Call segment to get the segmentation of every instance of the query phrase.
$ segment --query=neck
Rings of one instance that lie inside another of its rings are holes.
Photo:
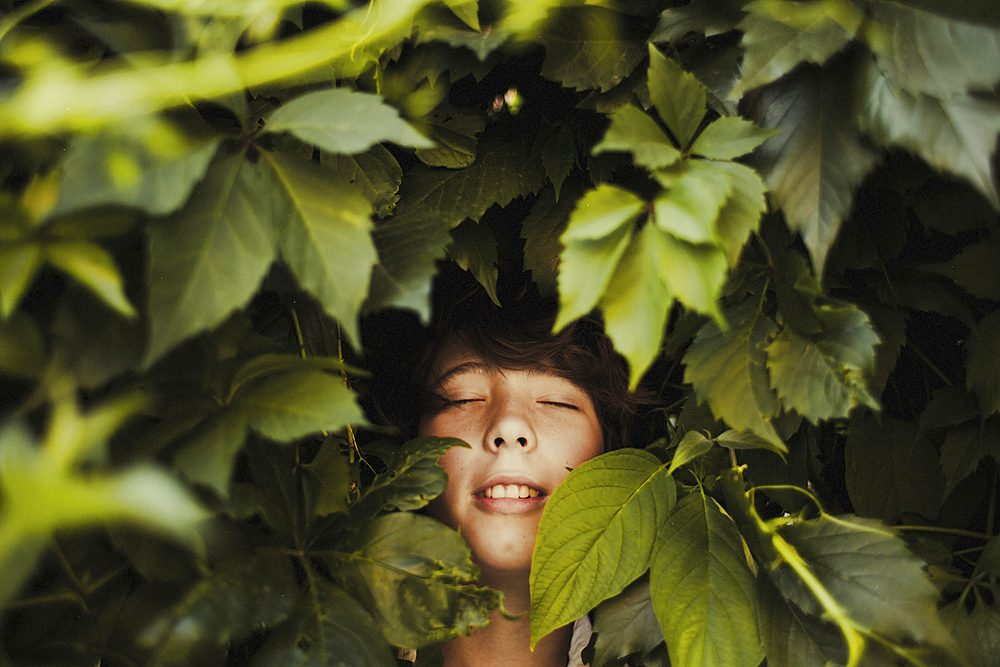
[[[441,646],[445,667],[566,667],[573,626],[568,625],[558,629],[540,640],[533,651],[529,649],[530,641],[530,620],[527,611],[530,605],[530,597],[526,575],[512,577],[488,576],[484,573],[481,583],[503,592],[505,608],[511,613],[522,614],[517,620],[508,620],[498,611],[493,612],[486,627],[474,629],[469,636],[457,638]]]

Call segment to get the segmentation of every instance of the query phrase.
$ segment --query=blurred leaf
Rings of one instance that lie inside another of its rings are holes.
[[[962,599],[958,599],[944,606],[941,610],[941,615],[955,638],[966,662],[971,667],[1000,667],[1000,612],[995,604],[990,604],[980,601],[971,612],[967,611]]]
[[[0,321],[0,372],[25,378],[36,379],[43,372],[45,356],[45,343],[37,323],[29,314],[16,310],[12,315]]]
[[[941,446],[940,457],[940,466],[944,473],[946,483],[944,489],[945,498],[963,480],[976,470],[981,460],[988,454],[992,454],[995,459],[1000,460],[1000,449],[997,445],[997,438],[1000,438],[1000,429],[994,419],[983,422],[958,426],[948,431]]]
[[[657,25],[649,39],[650,43],[675,42],[690,32],[702,33],[709,37],[735,29],[743,14],[744,0],[693,0],[688,4],[669,8],[662,11]]]
[[[976,396],[981,413],[986,417],[1000,411],[1000,311],[994,311],[982,319],[966,341],[966,347],[968,355],[966,366],[966,387]]]
[[[679,500],[665,521],[660,524],[650,568],[650,579],[654,609],[661,625],[673,667],[693,667],[697,665],[754,667],[763,656],[757,624],[757,609],[754,579],[746,560],[742,538],[735,525],[713,499],[696,490]]]
[[[219,156],[209,169],[205,179],[185,207],[168,219],[151,222],[148,227],[149,247],[149,296],[150,336],[145,362],[148,366],[170,348],[190,336],[218,325],[235,310],[246,304],[255,292],[275,257],[272,222],[277,217],[272,213],[279,200],[263,170],[247,161],[242,152]]]
[[[446,104],[437,108],[429,115],[421,119],[420,124],[427,128],[432,139],[437,145],[432,148],[418,148],[416,155],[420,161],[430,166],[458,169],[470,166],[475,161],[477,145],[477,136],[485,127],[485,117],[480,113]]]
[[[592,664],[599,665],[635,654],[645,656],[664,641],[660,627],[653,610],[649,582],[647,578],[641,578],[628,586],[622,593],[599,604],[593,611],[593,630],[598,633]]]
[[[359,342],[357,326],[358,314],[367,294],[372,267],[376,260],[376,251],[371,236],[371,206],[360,194],[329,171],[310,162],[297,160],[280,153],[264,154],[274,173],[275,187],[268,188],[272,197],[284,196],[287,201],[276,204],[281,212],[271,222],[279,251],[303,288],[312,293],[328,313],[335,318],[352,341]]]
[[[645,56],[643,40],[635,35],[636,27],[632,19],[604,7],[596,6],[564,6],[555,10],[539,36],[539,40],[545,47],[546,53],[541,75],[576,90],[598,89],[603,92],[610,89],[627,77]]]
[[[285,619],[294,608],[298,595],[298,587],[288,555],[259,553],[226,561],[221,568],[198,583],[165,615],[153,621],[139,636],[139,644],[150,651],[149,663],[155,665],[188,665],[202,647],[224,646],[230,641],[243,639],[262,627],[271,627]]]
[[[814,66],[801,67],[761,91],[753,107],[753,119],[763,127],[779,129],[779,134],[767,140],[755,153],[754,163],[761,173],[775,204],[783,211],[790,230],[801,234],[810,254],[817,275],[822,276],[827,254],[843,221],[849,214],[854,192],[864,177],[876,163],[877,154],[860,140],[851,122],[850,62],[842,58],[834,58],[821,69]]]
[[[377,216],[381,218],[391,214],[399,197],[398,193],[402,178],[402,170],[394,156],[379,143],[366,152],[353,155],[323,154],[321,161],[362,193],[371,203]]]
[[[336,88],[307,93],[284,104],[271,115],[264,130],[273,133],[289,132],[305,142],[332,153],[354,154],[368,150],[371,146],[384,141],[420,148],[431,148],[434,144],[403,120],[395,110],[384,104],[380,96],[346,88]]]
[[[650,43],[649,48],[650,63],[648,75],[649,89],[651,99],[663,122],[677,140],[681,149],[685,151],[706,114],[706,91],[699,81],[691,74],[684,71],[676,61],[665,57]]]
[[[576,467],[549,498],[540,525],[533,557],[530,577],[532,645],[553,630],[577,618],[600,602],[617,594],[647,569],[653,551],[656,528],[668,516],[676,498],[674,481],[656,457],[648,452],[624,449],[605,453]]]
[[[467,545],[458,533],[429,517],[405,512],[397,512],[381,516],[362,527],[361,532],[341,547],[344,551],[330,554],[334,574],[371,614],[388,643],[403,648],[418,648],[468,634],[472,628],[486,626],[488,613],[498,606],[497,592],[473,585],[480,575],[472,561]]]
[[[891,525],[904,513],[916,513],[931,521],[936,520],[944,495],[944,477],[936,464],[937,454],[928,441],[918,437],[915,424],[886,416],[877,421],[871,414],[866,413],[852,418],[845,455],[847,469],[845,478],[848,494],[858,515],[876,518]]]
[[[447,475],[437,461],[452,447],[468,447],[467,443],[454,438],[418,437],[405,442],[386,463],[386,470],[377,476],[352,507],[357,516],[368,516],[383,511],[420,509],[443,491],[447,482]]]
[[[108,305],[127,317],[135,317],[137,313],[125,295],[123,282],[114,260],[106,250],[97,244],[85,241],[65,241],[46,244],[45,251],[48,261],[67,273],[89,289]]]
[[[559,236],[564,232],[580,191],[580,187],[578,181],[573,181],[568,192],[558,202],[553,189],[544,189],[521,224],[521,236],[524,240],[524,269],[532,271],[532,278],[538,285],[541,293],[548,296],[556,296],[559,259],[564,249]]]
[[[499,273],[497,263],[497,241],[489,228],[471,219],[467,219],[450,231],[452,241],[446,249],[448,256],[463,269],[473,274],[496,305],[500,306],[496,285]]]
[[[937,169],[966,178],[984,195],[996,209],[1000,209],[1000,200],[991,175],[991,159],[1000,129],[1000,103],[995,96],[976,96],[956,94],[945,100],[925,94],[913,94],[898,88],[872,62],[863,67],[858,77],[859,95],[855,111],[857,127],[879,144],[899,146],[916,154]],[[926,141],[927,136],[935,136],[935,142]]]
[[[964,247],[962,251],[947,261],[928,265],[926,269],[950,278],[975,297],[1000,301],[1000,279],[994,269],[1000,262],[1000,248],[992,240],[984,240]]]
[[[340,441],[326,437],[319,451],[311,462],[302,466],[305,473],[310,479],[315,489],[311,508],[318,516],[336,513],[346,513],[351,481],[349,464],[347,458],[341,450]]]
[[[355,395],[346,385],[344,378],[325,372],[313,370],[304,370],[276,375],[242,389],[234,396],[233,402],[244,415],[249,426],[266,437],[281,442],[285,442],[323,431],[336,431],[349,424],[363,424],[365,419],[355,401]]]
[[[923,435],[935,430],[965,423],[980,416],[971,393],[963,387],[945,386],[935,391],[921,413],[919,421],[919,434]]]
[[[681,158],[681,154],[655,120],[634,106],[623,106],[611,115],[611,123],[601,142],[593,147],[592,152],[596,154],[606,151],[627,151],[632,153],[634,162],[639,165],[654,169],[673,165]]]
[[[191,483],[199,483],[214,489],[221,497],[225,497],[228,492],[235,457],[245,443],[247,432],[246,418],[236,410],[227,409],[193,422],[190,434],[186,436],[184,446],[173,459],[172,467]]]
[[[17,243],[11,244],[5,243],[0,248],[0,303],[0,316],[7,318],[13,313],[25,292],[27,291],[44,262],[44,256],[42,250],[36,243]]]
[[[790,72],[801,63],[806,62],[820,65],[850,42],[865,19],[864,10],[851,0],[823,0],[804,4],[787,2],[780,0],[756,0],[744,7],[749,13],[738,26],[744,33],[742,43],[745,53],[742,67],[743,75],[731,94],[737,98],[751,90],[775,81]]]
[[[767,354],[767,368],[771,375],[771,383],[786,409],[793,409],[814,422],[845,416],[857,405],[865,405],[877,411],[879,405],[866,386],[866,379],[873,371],[875,355],[874,348],[880,342],[866,314],[855,306],[832,300],[818,306],[817,311],[823,330],[814,336],[804,337],[785,324],[764,349]],[[822,386],[822,395],[815,390]]]

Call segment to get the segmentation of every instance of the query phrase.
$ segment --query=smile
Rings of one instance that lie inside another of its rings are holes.
[[[494,499],[501,499],[536,498],[543,493],[524,484],[497,484],[486,488],[477,496]]]

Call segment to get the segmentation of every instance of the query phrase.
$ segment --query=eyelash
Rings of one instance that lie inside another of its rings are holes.
[[[539,401],[540,404],[545,405],[549,405],[579,411],[578,407],[572,404],[555,401]],[[483,401],[484,399],[475,398],[473,399],[460,399],[450,400],[449,404],[453,406],[461,406],[472,403]]]

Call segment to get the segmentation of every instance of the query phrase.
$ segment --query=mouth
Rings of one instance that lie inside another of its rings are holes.
[[[476,493],[476,497],[494,499],[520,499],[535,498],[546,495],[545,492],[524,484],[509,483],[509,484],[498,483],[487,487]]]

